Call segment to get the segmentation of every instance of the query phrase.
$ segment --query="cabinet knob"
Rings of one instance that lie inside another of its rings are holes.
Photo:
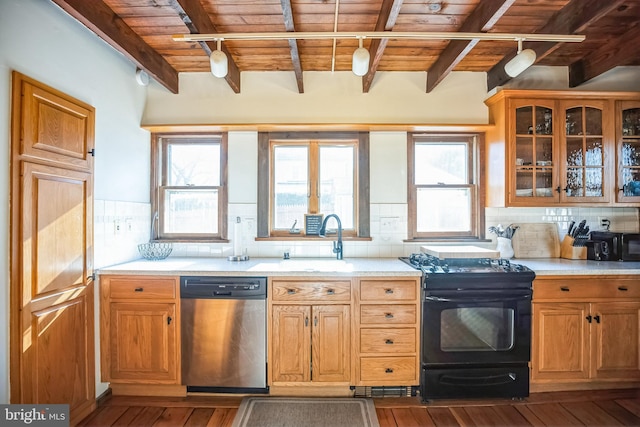
[[[143,287],[137,287],[139,288],[135,288],[134,291],[137,292],[143,292],[144,288],[143,290]]]
[[[328,289],[327,291],[327,295],[335,295],[335,290],[333,289]]]
[[[385,293],[388,294],[392,294],[394,293],[393,289],[385,289]]]

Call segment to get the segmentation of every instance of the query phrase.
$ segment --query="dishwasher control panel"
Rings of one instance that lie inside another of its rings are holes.
[[[229,277],[207,276],[182,276],[180,282],[180,297],[184,299],[195,298],[205,299],[212,298],[253,299],[266,299],[266,293],[267,281],[266,277]]]

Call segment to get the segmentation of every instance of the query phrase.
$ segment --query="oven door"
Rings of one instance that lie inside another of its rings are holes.
[[[530,358],[531,338],[531,301],[532,293],[530,289],[512,290],[426,290],[423,301],[422,363],[427,365],[462,364],[470,364],[479,365],[528,362]]]

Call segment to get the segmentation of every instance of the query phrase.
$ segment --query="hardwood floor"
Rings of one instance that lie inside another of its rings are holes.
[[[628,390],[605,390],[578,392],[537,393],[522,401],[500,400],[445,400],[422,403],[419,398],[380,398],[374,399],[380,427],[449,426],[491,426],[502,427],[555,426],[640,426],[640,389]],[[242,397],[192,396],[180,398],[110,396],[100,402],[98,409],[78,425],[86,427],[137,426],[164,426],[171,427],[202,426],[231,427]]]

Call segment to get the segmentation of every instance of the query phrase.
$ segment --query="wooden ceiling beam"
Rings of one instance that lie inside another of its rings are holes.
[[[120,18],[110,7],[100,0],[52,0],[58,6],[85,26],[134,63],[138,68],[142,69],[172,93],[177,94],[179,89],[178,73],[162,56],[153,49]]]
[[[479,40],[451,40],[447,46],[427,72],[427,77],[426,92],[429,93],[440,83],[475,46]],[[513,4],[516,0],[483,0],[478,5],[459,28],[460,32],[488,32]]]
[[[288,39],[291,57],[299,93],[304,93],[303,78],[302,68],[300,58],[297,39]],[[285,28],[286,32],[294,32],[295,30],[291,0],[281,0],[281,4],[283,13]]]
[[[627,0],[611,0],[607,1],[595,0],[573,0],[552,16],[548,22],[536,32],[543,34],[577,34],[583,32],[591,25],[609,13],[622,5]],[[487,85],[488,91],[513,79],[504,72],[504,65],[514,57],[516,52],[506,56],[493,67],[487,74]],[[560,43],[548,42],[540,42],[538,43],[524,43],[523,48],[532,48],[536,53],[538,61],[558,49]]]
[[[630,65],[640,65],[640,50],[630,46],[640,46],[640,26],[636,26],[633,30],[625,32],[623,35],[610,41],[569,66],[569,87],[576,87],[607,71],[611,70],[617,66]]]
[[[205,34],[218,33],[216,27],[212,22],[199,0],[170,0],[170,4],[179,15],[192,34]],[[228,72],[224,79],[235,93],[240,93],[240,71],[231,54],[223,42],[220,50],[226,54],[228,63]],[[200,45],[208,56],[211,52],[217,48],[216,42],[201,42]]]
[[[376,24],[375,31],[391,31],[395,24],[398,17],[403,0],[383,0],[379,15]],[[369,69],[366,75],[362,77],[363,92],[368,93],[384,51],[389,39],[373,39],[370,45],[369,50],[371,56]]]

